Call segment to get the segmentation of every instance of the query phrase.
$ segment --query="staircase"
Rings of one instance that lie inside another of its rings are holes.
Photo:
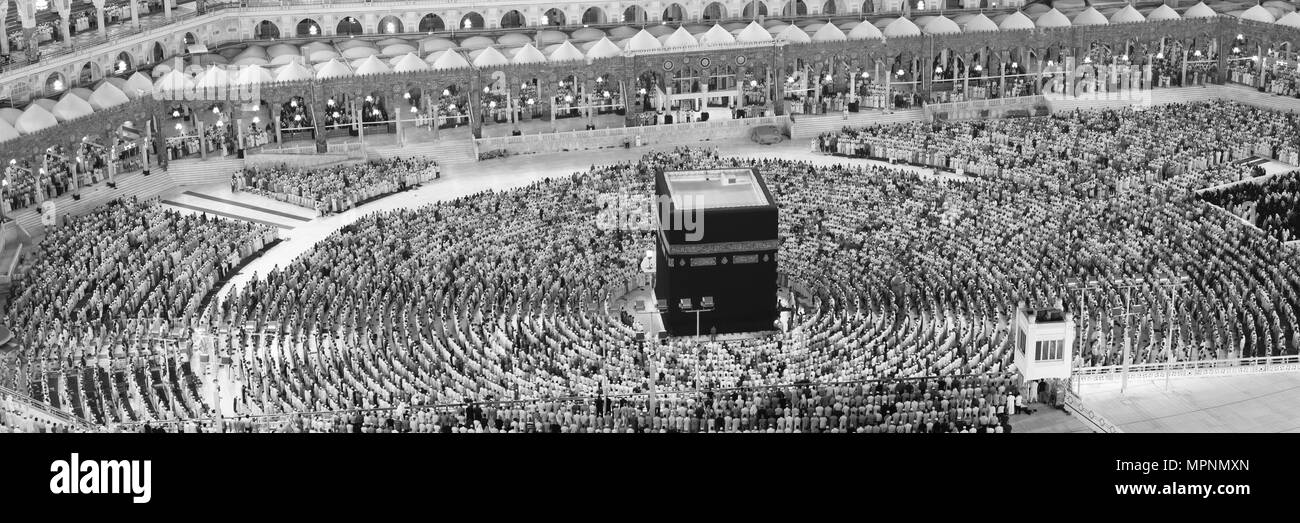
[[[148,177],[138,173],[115,177],[116,190],[103,183],[82,189],[80,200],[75,200],[68,194],[55,199],[57,216],[84,214],[105,203],[114,199],[134,196],[138,198],[145,199],[157,196],[173,188],[176,184],[170,176],[168,171],[155,167]],[[40,221],[39,206],[13,211],[10,215],[26,232],[36,235],[43,230]]]
[[[845,127],[863,127],[908,122],[923,121],[925,118],[923,109],[907,109],[885,114],[872,110],[866,112],[850,113],[848,120],[844,119],[842,114],[838,114],[819,116],[797,115],[791,130],[791,139],[802,139],[813,138],[823,133],[838,131]]]
[[[263,167],[283,164],[296,167],[312,169],[317,169],[352,161],[362,161],[364,158],[352,157],[346,153],[296,154],[269,152],[260,153],[247,155],[243,163],[249,167]]]
[[[233,174],[244,169],[245,161],[234,156],[225,157],[210,157],[206,159],[183,159],[170,162],[168,170],[176,184],[182,186],[222,183],[229,183]]]
[[[1067,113],[1076,110],[1091,111],[1089,110],[1118,109],[1128,107],[1142,108],[1151,106],[1216,99],[1221,97],[1222,93],[1219,86],[1196,86],[1195,87],[1163,88],[1151,90],[1124,91],[1105,93],[1086,93],[1078,97],[1067,97],[1059,93],[1052,93],[1045,95],[1052,113]]]
[[[367,147],[369,159],[384,159],[396,157],[426,157],[435,159],[442,164],[452,164],[473,162],[477,161],[472,138],[465,138],[455,139],[444,138],[431,142],[408,142],[404,148],[394,145]]]

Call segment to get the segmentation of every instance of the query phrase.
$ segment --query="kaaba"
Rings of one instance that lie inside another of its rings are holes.
[[[658,223],[655,290],[665,329],[673,336],[719,333],[730,333],[772,330],[777,314],[778,209],[765,183],[757,170],[745,168],[728,169],[657,171],[656,178]]]

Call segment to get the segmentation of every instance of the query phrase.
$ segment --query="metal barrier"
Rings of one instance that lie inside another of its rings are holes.
[[[751,129],[755,127],[772,125],[787,128],[790,124],[789,116],[766,116],[762,117],[630,127],[612,128],[485,138],[473,140],[476,146],[481,151],[505,150],[517,154],[555,152],[570,150],[617,147],[639,140],[641,145],[652,145],[669,138],[675,143],[680,143],[684,135],[692,133],[707,133],[712,137],[716,131]]]
[[[79,417],[53,407],[47,403],[38,401],[27,395],[0,385],[0,395],[6,396],[9,402],[13,402],[63,423],[85,429],[92,429],[98,426]]]
[[[1130,379],[1156,378],[1168,375],[1172,377],[1217,376],[1248,374],[1257,374],[1300,371],[1300,355],[1279,356],[1217,360],[1205,360],[1164,363],[1133,364],[1128,366],[1128,375]],[[1085,383],[1090,382],[1108,382],[1122,379],[1125,365],[1110,365],[1106,366],[1078,368],[1074,370],[1072,379]]]

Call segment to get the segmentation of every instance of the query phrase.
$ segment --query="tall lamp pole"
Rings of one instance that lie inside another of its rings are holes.
[[[1174,308],[1173,299],[1173,291],[1191,281],[1187,275],[1171,275],[1150,281],[1141,277],[1106,280],[1091,279],[1084,281],[1077,278],[1067,278],[1066,289],[1079,292],[1080,298],[1081,315],[1086,319],[1086,292],[1103,288],[1107,282],[1111,286],[1124,291],[1123,306],[1110,309],[1112,315],[1124,317],[1126,326],[1122,375],[1121,394],[1126,390],[1129,370],[1131,362],[1131,349],[1132,339],[1129,333],[1129,322],[1131,317],[1147,315],[1147,308],[1145,304],[1134,304],[1131,290],[1149,285],[1171,290],[1170,307],[1170,332],[1172,332],[1172,319]],[[1166,336],[1166,359],[1167,382],[1171,371],[1170,362],[1172,358],[1171,338]],[[1077,389],[1081,393],[1081,382]]]

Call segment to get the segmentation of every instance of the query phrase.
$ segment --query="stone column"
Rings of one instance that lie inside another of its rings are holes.
[[[783,49],[780,45],[774,46],[773,64],[769,69],[768,81],[769,89],[768,98],[773,109],[773,116],[785,115],[784,88],[785,63]]]
[[[470,77],[470,87],[468,99],[468,106],[466,114],[470,117],[472,137],[477,138],[482,138],[482,121],[484,118],[482,114],[482,94],[483,83],[477,74]]]
[[[132,22],[132,26],[135,28],[139,28],[139,7],[138,0],[128,0]]]
[[[36,61],[38,53],[37,50],[37,43],[35,39],[36,15],[34,0],[14,0],[20,17],[23,41],[23,46],[27,53],[29,61]]]
[[[71,0],[51,0],[49,5],[59,15],[59,29],[63,39],[65,47],[71,48],[72,44],[70,28],[71,27],[70,16]]]
[[[164,14],[165,18],[169,20],[173,18],[172,5],[173,0],[163,0]]]
[[[96,10],[97,33],[102,37],[106,37],[106,32],[105,11],[106,0],[92,0]]]
[[[10,50],[8,36],[6,27],[9,8],[9,2],[5,1],[0,2],[0,54],[9,54]]]

